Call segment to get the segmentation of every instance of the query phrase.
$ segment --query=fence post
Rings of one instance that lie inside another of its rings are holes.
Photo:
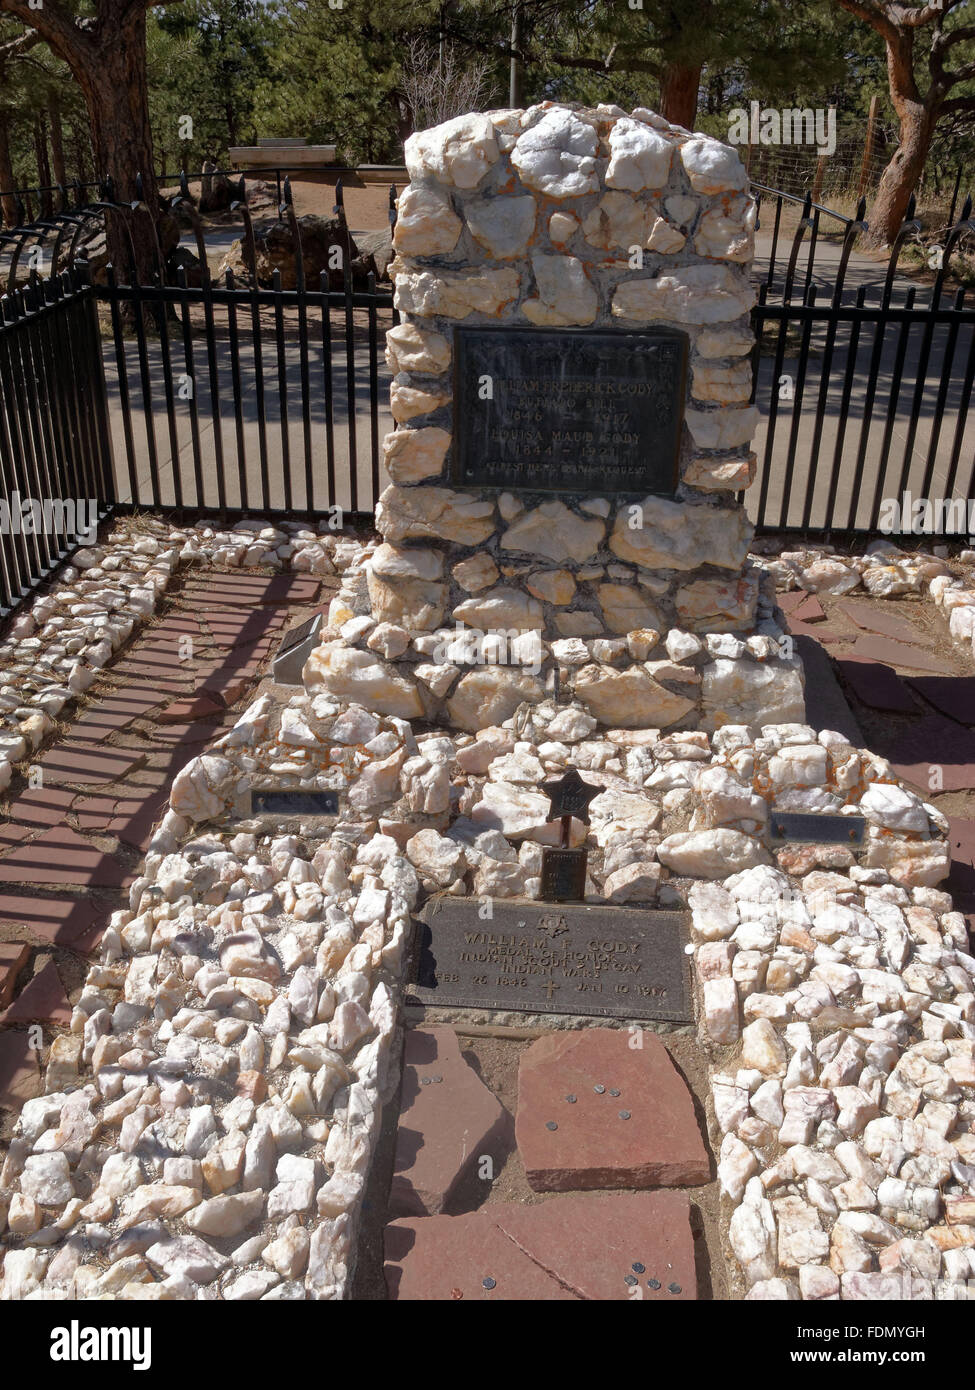
[[[876,92],[871,98],[868,115],[864,146],[859,181],[857,191],[858,197],[864,194],[869,180],[870,162],[873,151],[875,124],[879,98]]]

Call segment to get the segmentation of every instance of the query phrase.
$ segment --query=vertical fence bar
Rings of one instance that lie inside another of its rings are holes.
[[[27,498],[42,495],[34,432],[36,425],[32,427],[28,393],[29,372],[25,356],[26,312],[23,292],[18,290],[12,298],[18,314],[15,331],[11,338],[13,399],[20,443],[20,455],[22,462],[22,478],[18,478],[18,490],[24,485]],[[49,552],[35,529],[31,537],[32,544],[28,547],[28,574],[40,575],[49,559]]]
[[[226,519],[227,505],[219,382],[219,368],[217,354],[212,281],[208,264],[204,258],[202,269],[202,288],[211,413],[213,422],[212,426],[214,459],[216,469],[218,505],[222,518]]]
[[[114,268],[110,264],[106,268],[106,285],[108,291],[122,421],[131,504],[137,506],[139,489],[136,471],[136,458],[133,432],[131,403],[128,379],[128,366],[121,320],[120,303]]]
[[[159,341],[172,472],[174,503],[178,510],[183,508],[182,476],[178,426],[175,404],[175,395],[172,368],[172,352],[168,321],[169,309],[164,273],[159,274],[158,318]]]
[[[280,271],[276,268],[273,275],[275,338],[276,342],[281,443],[284,496],[284,508],[289,512],[292,508],[292,490],[287,387],[287,369],[283,309],[283,296]]]
[[[358,512],[358,462],[357,458],[355,333],[354,318],[353,283],[351,268],[343,257],[344,281],[344,292],[346,371],[350,485],[350,508],[353,513]]]
[[[379,401],[378,360],[378,333],[375,274],[370,272],[368,279],[368,335],[371,444],[371,487],[370,510],[374,510],[380,493]]]
[[[310,376],[307,309],[306,277],[300,225],[294,210],[290,178],[286,178],[284,188],[284,210],[291,230],[297,302],[299,365],[305,489],[305,509],[309,512],[314,511],[314,487],[311,419]]]
[[[321,271],[319,281],[322,298],[322,320],[321,324],[323,359],[323,375],[327,486],[326,508],[337,505],[334,428],[334,384],[332,350],[332,332],[329,272]]]
[[[190,304],[185,268],[181,266],[177,274],[182,332],[184,375],[189,387],[188,398],[196,506],[202,508],[205,504],[205,490],[203,474],[195,367]]]
[[[897,408],[910,333],[912,325],[910,318],[900,319],[896,340],[895,359],[892,372],[890,390],[873,502],[870,515],[869,530],[875,530],[883,497],[892,437],[897,415]],[[914,307],[916,289],[912,286],[907,293],[904,307],[909,313]]]
[[[959,403],[959,407],[945,487],[946,497],[953,494],[964,436],[969,419],[969,412],[975,381],[975,324],[972,324],[969,342],[969,354]],[[973,458],[965,495],[971,500],[975,494],[975,456]]]
[[[248,510],[249,493],[246,466],[246,447],[243,417],[243,396],[241,375],[240,350],[237,310],[238,299],[233,272],[228,269],[225,276],[225,286],[228,294],[227,307],[228,338],[230,354],[232,391],[234,404],[238,484],[241,509]]]
[[[4,454],[10,461],[11,478],[3,480],[12,506],[14,492],[19,492],[23,484],[23,467],[25,451],[21,436],[21,422],[18,415],[16,393],[16,379],[17,363],[14,348],[14,338],[16,319],[12,317],[16,307],[12,299],[5,305],[0,300],[0,385],[5,409],[0,410],[0,423],[4,424],[0,441],[4,446]],[[27,537],[19,526],[15,532],[17,540],[10,538],[9,554],[15,569],[14,581],[16,588],[12,587],[10,598],[12,605],[27,591],[30,576],[35,572]],[[4,318],[8,310],[11,317]]]
[[[861,321],[858,316],[851,323],[847,362],[843,380],[841,400],[827,500],[825,521],[827,538],[831,535],[839,481],[842,469],[843,451],[859,346]],[[864,307],[866,287],[859,287],[854,306],[860,311]]]

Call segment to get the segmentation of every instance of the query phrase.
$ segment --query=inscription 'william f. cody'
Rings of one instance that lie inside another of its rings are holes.
[[[541,902],[495,903],[492,923],[478,921],[476,905],[436,899],[425,910],[419,928],[412,993],[424,1004],[457,1004],[480,1009],[510,1009],[684,1020],[691,1018],[683,942],[683,924],[677,913],[564,904],[555,909]]]

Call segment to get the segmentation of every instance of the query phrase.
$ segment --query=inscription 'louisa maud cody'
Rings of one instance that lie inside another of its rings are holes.
[[[460,326],[455,329],[453,484],[460,486],[482,486],[533,491],[673,494],[677,479],[679,442],[684,408],[688,337],[678,330],[659,328],[644,331],[582,330]]]
[[[419,1003],[464,1005],[481,1009],[507,1009],[691,1021],[683,928],[680,913],[525,902],[494,903],[491,921],[480,920],[477,904],[435,899],[425,910],[419,926],[419,948],[415,953],[414,983],[409,988]]]

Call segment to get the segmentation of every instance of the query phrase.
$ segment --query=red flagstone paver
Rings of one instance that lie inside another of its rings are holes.
[[[385,1278],[390,1299],[412,1301],[585,1301],[636,1300],[635,1288],[641,1300],[684,1301],[696,1299],[696,1268],[688,1198],[680,1191],[630,1194],[583,1194],[559,1197],[536,1204],[494,1204],[470,1215],[403,1218],[385,1228]]]
[[[224,705],[205,691],[188,698],[174,701],[164,708],[157,717],[159,723],[164,725],[179,724],[216,715],[223,714]]]
[[[953,860],[975,865],[975,821],[958,817],[949,817],[949,832],[948,837]]]
[[[527,1049],[520,1060],[516,1136],[529,1183],[537,1192],[627,1187],[696,1186],[710,1181],[710,1162],[690,1092],[658,1036],[646,1030],[638,1035],[619,1029],[595,1028],[546,1034]],[[637,1035],[642,1045],[630,1045]]]
[[[29,841],[39,833],[39,827],[20,824],[14,821],[9,821],[0,826],[0,855],[12,850]]]
[[[896,773],[929,796],[932,792],[975,789],[975,733],[941,715],[934,714],[923,717],[901,731],[882,751],[892,764]],[[941,785],[932,786],[931,771],[935,765],[940,769]]]
[[[47,826],[59,824],[63,821],[77,794],[57,787],[26,787],[9,805],[9,822],[37,826]]]
[[[961,723],[971,726],[975,725],[975,676],[962,676],[932,677],[907,677],[909,684],[940,712]]]
[[[20,942],[0,942],[0,1008],[5,1008],[13,997],[17,980],[20,974],[30,957],[31,949],[28,944]]]
[[[802,604],[809,596],[806,591],[799,589],[779,592],[775,596],[776,603],[783,613],[789,614]]]
[[[27,1100],[35,1098],[41,1092],[41,1081],[37,1052],[29,1046],[29,1040],[27,1031],[6,1030],[0,1033],[0,1107],[19,1110]]]
[[[52,747],[40,760],[45,786],[72,784],[82,785],[97,785],[109,783],[125,777],[144,760],[144,754],[65,739]]]
[[[913,670],[948,675],[952,675],[952,667],[930,653],[913,646],[881,636],[866,635],[858,637],[853,647],[854,655],[881,662],[898,668],[903,667]]]
[[[786,619],[786,630],[793,636],[807,636],[818,642],[830,644],[844,642],[849,640],[847,633],[838,632],[826,622],[807,623],[803,622],[794,614],[789,614]]]
[[[67,826],[57,826],[46,831],[28,845],[14,849],[0,858],[0,881],[9,883],[78,884],[89,887],[120,887],[126,879],[126,871],[116,856],[103,853]]]
[[[18,997],[0,1016],[0,1024],[18,1023],[43,1022],[68,1025],[71,1019],[71,1009],[59,974],[53,960],[49,960],[27,984]]]
[[[491,1157],[498,1172],[511,1118],[462,1056],[455,1030],[445,1026],[406,1030],[402,1088],[392,1183],[388,1209],[393,1216],[437,1214],[446,1210],[455,1191],[483,1154]]]
[[[99,906],[87,897],[52,897],[26,896],[0,891],[0,924],[26,929],[30,933],[55,945],[81,951],[91,950],[100,938],[107,916]]]
[[[810,595],[792,610],[795,619],[803,623],[815,624],[826,620],[827,615],[816,595]]]
[[[205,693],[219,700],[223,707],[230,707],[238,703],[249,691],[254,683],[252,678],[231,673],[222,676],[217,674],[207,678],[203,689]]]
[[[119,826],[125,824],[128,818],[138,813],[144,803],[142,798],[133,796],[115,797],[108,794],[86,797],[79,794],[72,807],[72,813],[82,831],[117,835]]]
[[[836,606],[859,628],[868,632],[907,642],[924,642],[924,635],[916,625],[899,615],[885,609],[882,602],[875,604],[853,599],[844,599]]]
[[[158,724],[148,731],[134,731],[128,738],[132,740],[138,739],[141,745],[169,753],[174,748],[184,748],[187,755],[184,762],[195,756],[198,749],[190,750],[189,745],[197,745],[207,743],[221,735],[226,729],[223,724],[202,721],[186,723]]]
[[[852,656],[837,658],[837,664],[842,675],[862,702],[876,709],[892,712],[915,714],[919,710],[905,684],[892,668],[882,663]]]

